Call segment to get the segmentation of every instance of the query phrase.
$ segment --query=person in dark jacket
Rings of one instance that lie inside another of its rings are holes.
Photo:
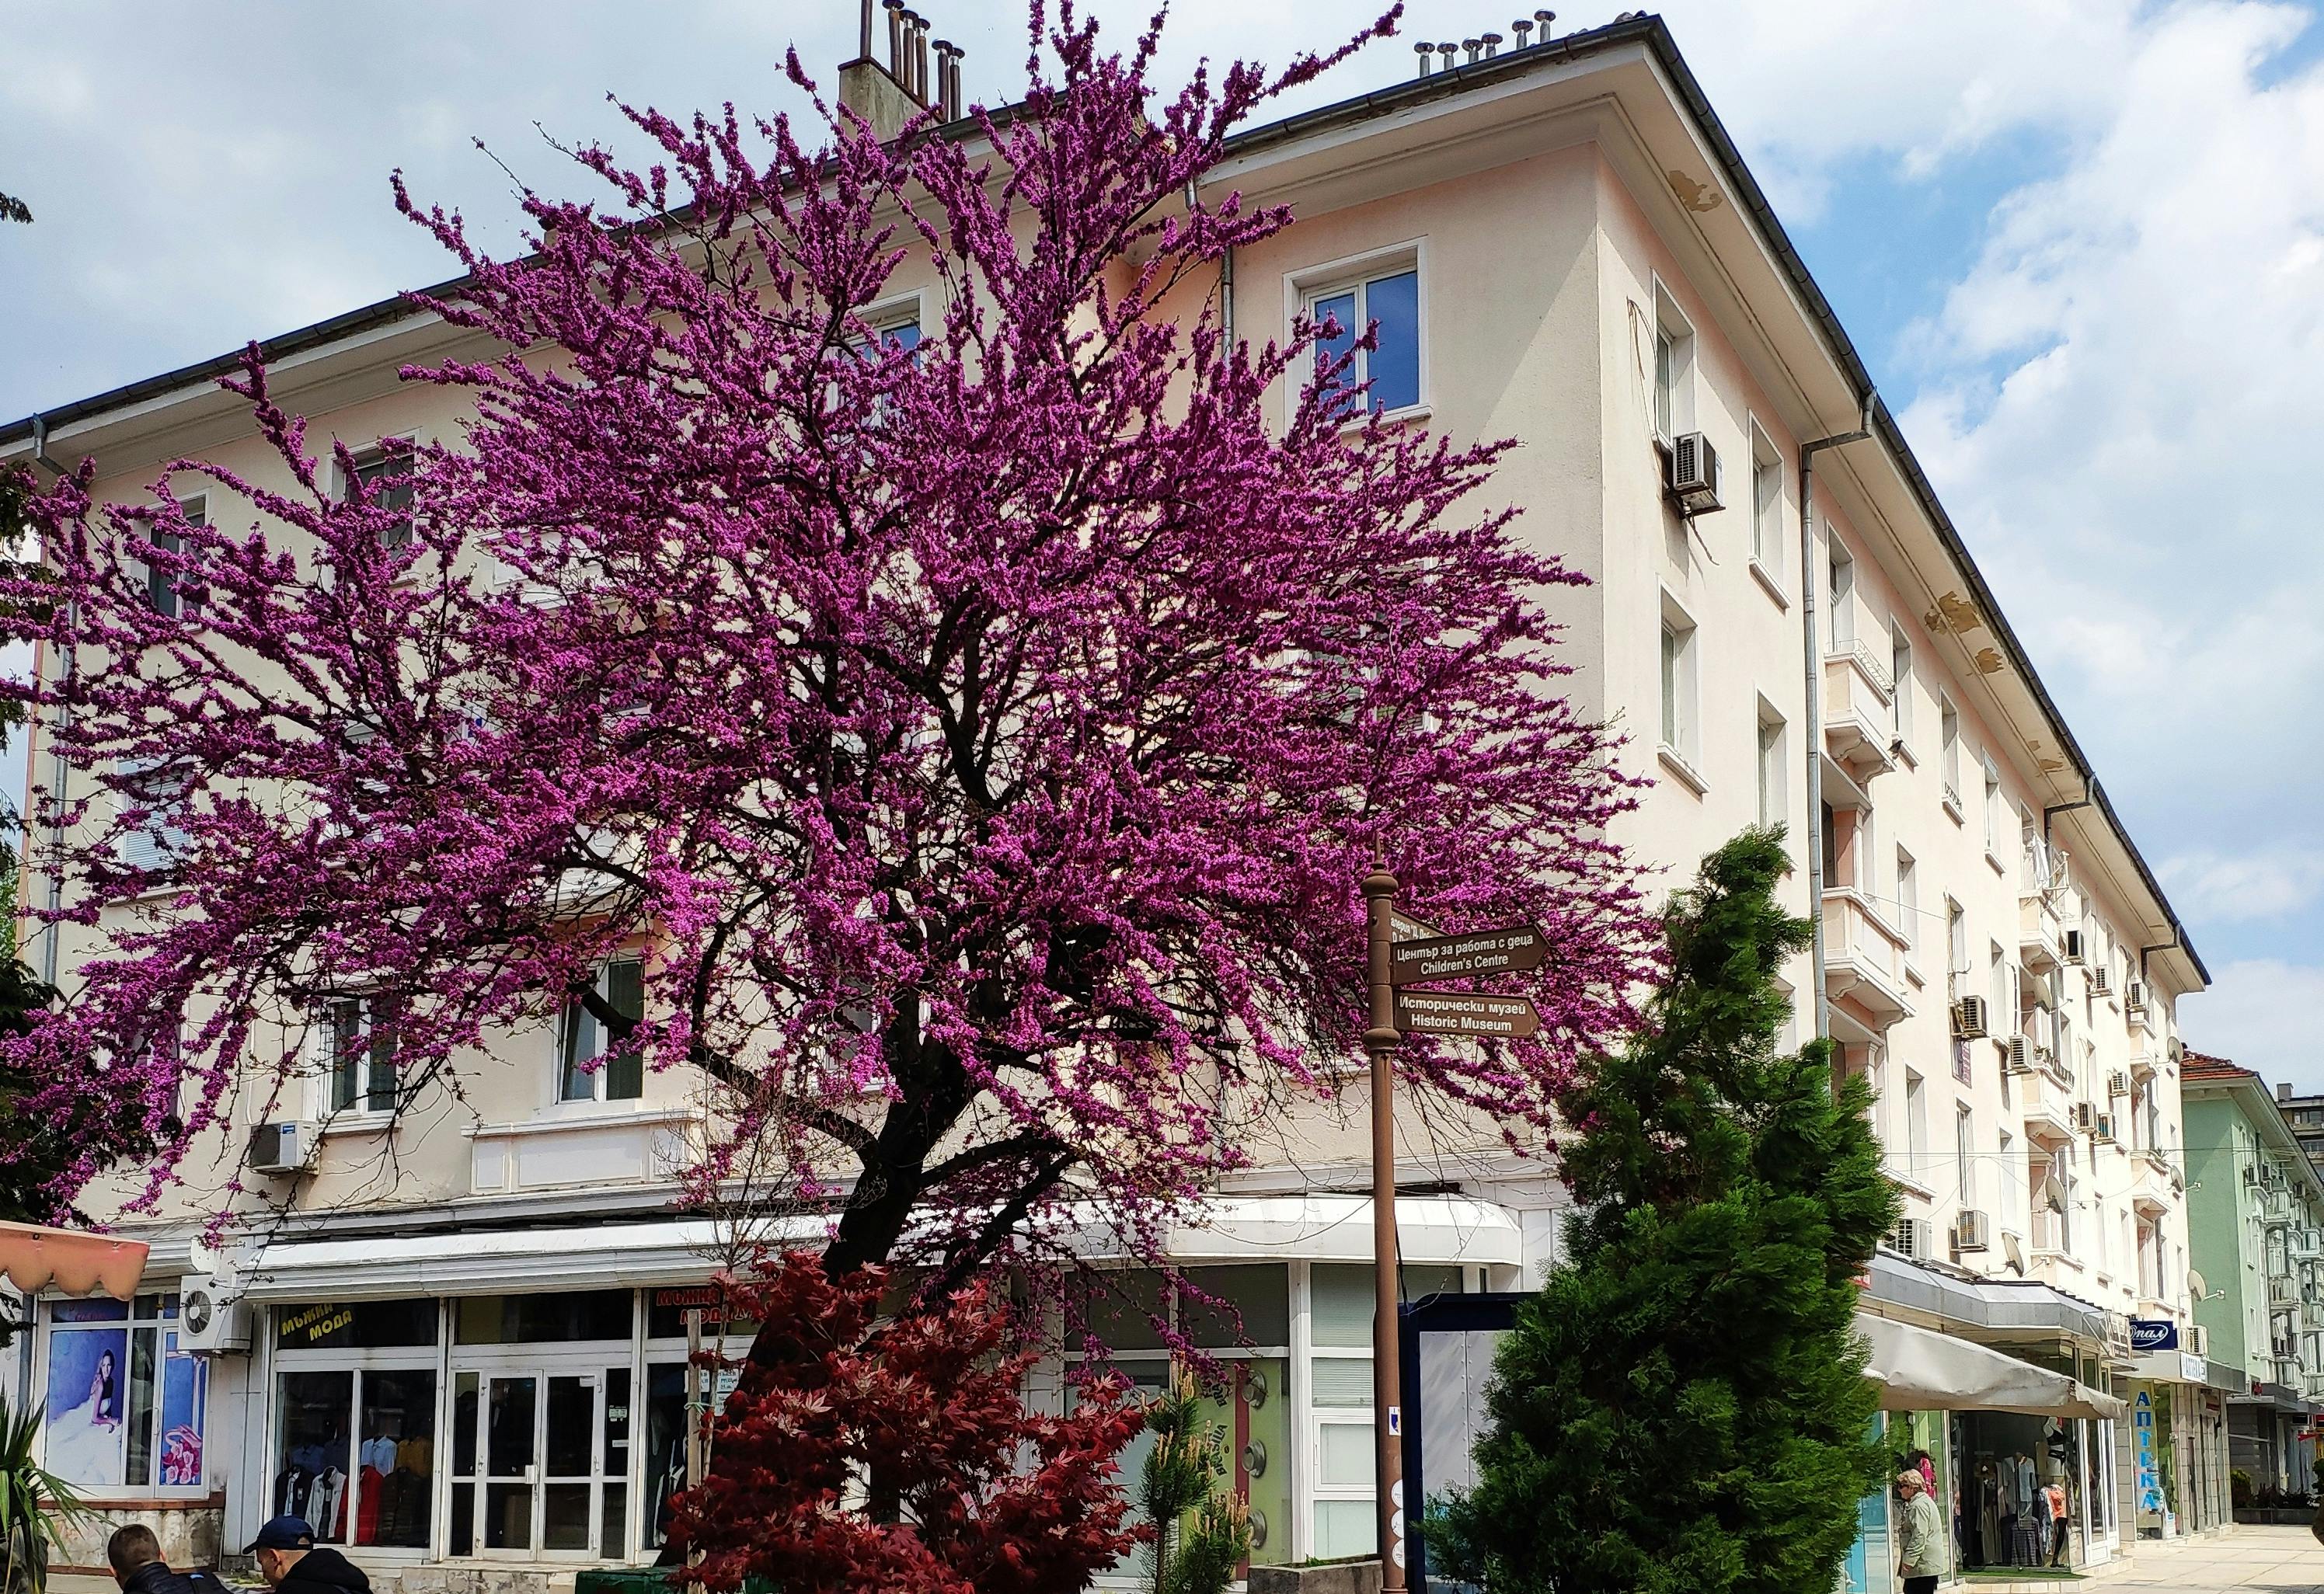
[[[211,1572],[200,1570],[176,1571],[166,1564],[155,1533],[143,1524],[131,1524],[115,1530],[107,1541],[107,1560],[115,1580],[124,1594],[228,1594],[224,1584]]]
[[[311,1527],[303,1518],[280,1516],[264,1524],[250,1547],[262,1575],[276,1594],[371,1594],[367,1575],[332,1547],[316,1547]]]

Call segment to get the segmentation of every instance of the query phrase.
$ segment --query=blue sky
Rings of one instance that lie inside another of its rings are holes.
[[[2182,1015],[2192,1043],[2324,1089],[2310,1013],[2324,1002],[2324,825],[2312,793],[2324,768],[2324,539],[2313,465],[2324,425],[2324,18],[2295,0],[1977,0],[1911,7],[1885,0],[1675,0],[1664,10],[1690,60],[1835,304],[2218,981]],[[0,188],[31,203],[37,225],[0,229],[0,417],[68,401],[448,274],[444,258],[389,207],[389,170],[510,240],[509,180],[471,142],[551,187],[566,174],[540,137],[620,139],[606,91],[668,108],[784,106],[783,45],[821,71],[853,51],[851,0],[713,0],[657,7],[604,0],[410,1],[391,10],[254,0],[229,7],[0,0]],[[1294,8],[1181,0],[1165,69],[1207,53],[1274,59],[1353,31],[1374,7],[1322,0]],[[1022,79],[1022,13],[996,0],[917,0],[936,33],[964,44],[970,96],[1005,98]],[[1406,38],[1508,32],[1510,5],[1445,0],[1416,8]],[[1398,40],[1340,69],[1305,98],[1333,98],[1411,73],[1410,44]],[[1106,0],[1099,14],[1128,26],[1152,6]],[[1564,14],[1561,29],[1608,21],[1612,6]]]

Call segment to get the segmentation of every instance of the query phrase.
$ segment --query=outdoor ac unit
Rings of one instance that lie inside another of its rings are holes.
[[[2015,1074],[2025,1074],[2034,1072],[2035,1046],[2023,1035],[2010,1038],[2005,1064],[2006,1072]]]
[[[1990,1248],[1990,1227],[1988,1215],[1982,1211],[1964,1209],[1958,1212],[1954,1233],[1956,1248],[1961,1252],[1984,1252]]]
[[[1721,466],[1716,451],[1706,437],[1698,432],[1679,435],[1671,445],[1665,464],[1665,493],[1676,502],[1682,513],[1690,518],[1721,509]]]
[[[1951,1008],[1951,1033],[1955,1039],[1972,1039],[1985,1037],[1989,1033],[1987,1020],[1987,1005],[1985,998],[1969,995],[1955,1000]]]
[[[2102,997],[2110,995],[2110,972],[2104,965],[2090,965],[2087,971],[2089,988],[2092,994]]]
[[[180,1350],[211,1352],[248,1350],[251,1343],[250,1310],[243,1301],[227,1297],[217,1278],[208,1275],[189,1275],[180,1281],[180,1303],[176,1338]]]
[[[2115,1139],[2114,1122],[2112,1113],[2092,1110],[2091,1134],[2094,1139],[2110,1143]]]
[[[2182,1350],[2197,1356],[2208,1356],[2208,1330],[2200,1324],[2190,1324],[2181,1329]]]
[[[2087,1101],[2080,1101],[2072,1104],[2072,1122],[2075,1129],[2084,1131],[2094,1131],[2099,1116],[2098,1110],[2093,1103]]]
[[[1885,1240],[1890,1249],[1904,1257],[1919,1260],[1931,1257],[1934,1250],[1933,1225],[1929,1220],[1909,1217],[1901,1220]]]
[[[302,1164],[300,1125],[295,1122],[276,1122],[258,1126],[253,1129],[246,1156],[247,1166],[255,1173],[276,1175],[295,1172]]]
[[[2116,1070],[2109,1073],[2107,1087],[2109,1098],[2126,1097],[2131,1093],[2131,1083],[2127,1071]]]
[[[2073,965],[2081,965],[2084,962],[2082,932],[2078,929],[2068,929],[2063,932],[2062,937],[2063,948],[2062,954],[2064,963]]]

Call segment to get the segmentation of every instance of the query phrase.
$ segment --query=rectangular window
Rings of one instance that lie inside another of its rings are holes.
[[[334,1113],[391,1112],[396,1105],[397,1089],[395,1020],[398,1000],[388,994],[341,998],[329,1004],[327,1015],[330,1051],[330,1107]]]
[[[1853,560],[1835,530],[1827,521],[1827,620],[1830,652],[1845,652],[1852,648],[1855,639]]]
[[[1752,461],[1752,558],[1762,569],[1779,580],[1783,566],[1783,520],[1784,473],[1781,456],[1771,438],[1755,422],[1751,428]]]
[[[171,869],[183,855],[191,839],[181,825],[191,784],[180,769],[164,767],[159,760],[128,758],[118,761],[116,792],[124,825],[116,844],[120,862],[131,869],[154,871]]]
[[[567,1000],[558,1029],[558,1100],[567,1101],[636,1100],[642,1097],[643,1053],[631,1046],[607,1055],[612,1042],[597,1017],[578,996]],[[637,958],[614,959],[600,970],[594,990],[604,1004],[623,1018],[637,1020],[643,1018],[642,966]]]
[[[2005,826],[2001,779],[1997,765],[1988,757],[1984,765],[1985,847],[1988,856],[1997,859],[2000,855]]]
[[[1998,1130],[1998,1156],[1997,1166],[2000,1171],[2002,1182],[2000,1223],[2006,1227],[2015,1227],[2020,1221],[2021,1195],[2019,1184],[2024,1170],[2015,1158],[2015,1138],[2006,1128]]]
[[[45,1466],[66,1482],[89,1489],[207,1491],[205,1442],[209,1359],[178,1347],[178,1298],[173,1295],[140,1295],[131,1304],[103,1298],[52,1301],[47,1304]]]
[[[1991,1023],[2004,1027],[1997,1033],[2005,1037],[2016,1018],[2015,995],[2002,947],[1997,943],[1989,943],[1989,999],[1991,1006]]]
[[[182,577],[177,573],[149,562],[146,568],[148,602],[156,613],[165,617],[178,617],[181,613],[190,614],[198,605],[181,598]],[[148,534],[153,548],[169,555],[182,554],[185,539],[175,532],[152,529]],[[196,527],[207,526],[207,499],[198,497],[180,502],[180,509],[186,522]]]
[[[1913,725],[1912,707],[1913,687],[1913,650],[1902,625],[1892,628],[1892,676],[1894,686],[1892,725],[1897,740],[1909,742]]]
[[[1973,1111],[1969,1106],[1957,1106],[1956,1123],[1956,1171],[1959,1204],[1965,1209],[1977,1209],[1977,1196],[1975,1137]]]
[[[1417,269],[1410,267],[1309,290],[1304,310],[1315,323],[1336,322],[1337,332],[1318,336],[1314,355],[1321,372],[1352,354],[1352,362],[1341,377],[1342,387],[1351,390],[1370,383],[1364,404],[1374,411],[1397,411],[1421,403],[1421,328]],[[1373,341],[1370,349],[1357,346],[1369,327]]]
[[[383,546],[399,547],[410,542],[413,523],[411,511],[417,491],[412,479],[416,462],[410,439],[386,438],[376,447],[354,455],[353,482],[343,484],[342,501],[351,501],[355,495],[354,486],[359,484],[372,506],[395,516],[383,527],[381,535]]]
[[[1908,960],[1917,953],[1920,914],[1916,861],[1906,849],[1899,847],[1896,852],[1896,926],[1904,937]]]
[[[1948,972],[1954,984],[1971,972],[1968,943],[1965,911],[1958,902],[1947,898]]]
[[[1940,769],[1943,798],[1958,811],[1960,806],[1960,731],[1958,712],[1950,699],[1941,697],[1941,755]]]
[[[1759,825],[1772,826],[1787,822],[1784,721],[1762,700],[1757,730],[1757,817]]]
[[[1928,1158],[1930,1151],[1927,1105],[1927,1092],[1923,1076],[1908,1068],[1905,1072],[1905,1110],[1907,1143],[1906,1175],[1917,1183],[1928,1183],[1930,1171]]]
[[[1697,628],[1690,618],[1665,594],[1661,631],[1661,739],[1663,746],[1691,764],[1698,755],[1699,662],[1697,656]]]
[[[1695,342],[1692,326],[1658,281],[1655,287],[1653,420],[1657,438],[1666,444],[1678,436],[1694,430],[1693,383],[1695,363]]]
[[[437,1371],[430,1367],[300,1369],[280,1372],[276,1387],[278,1466],[269,1507],[307,1519],[319,1543],[419,1549],[429,1546],[435,1468]]]

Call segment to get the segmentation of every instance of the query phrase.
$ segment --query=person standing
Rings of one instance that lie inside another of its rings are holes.
[[[1898,1526],[1898,1571],[1903,1581],[1904,1594],[1932,1594],[1945,1568],[1944,1529],[1925,1479],[1918,1470],[1908,1470],[1898,1476],[1896,1485],[1902,1503]]]

